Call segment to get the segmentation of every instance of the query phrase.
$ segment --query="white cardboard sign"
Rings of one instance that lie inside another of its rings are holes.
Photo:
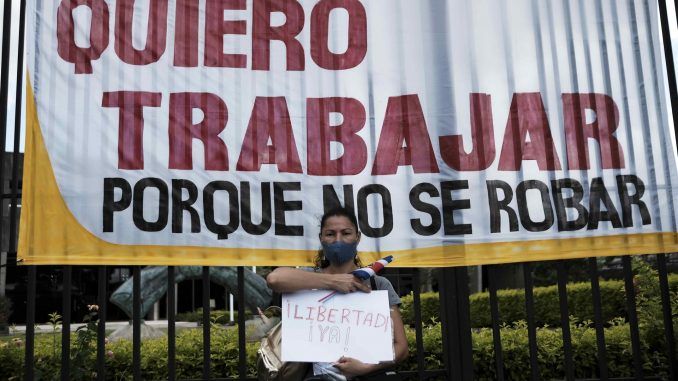
[[[390,314],[387,291],[382,290],[365,293],[359,292],[347,294],[338,294],[323,302],[317,301],[332,291],[325,290],[313,290],[284,294],[282,301],[282,360],[301,362],[335,362],[342,356],[352,357],[367,363],[377,363],[381,361],[392,361],[394,357]]]

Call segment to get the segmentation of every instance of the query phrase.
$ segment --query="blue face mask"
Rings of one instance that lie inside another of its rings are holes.
[[[333,243],[322,243],[323,253],[326,259],[331,263],[337,265],[341,265],[354,259],[357,253],[357,246],[358,242],[350,243],[346,243],[341,241],[337,241]]]

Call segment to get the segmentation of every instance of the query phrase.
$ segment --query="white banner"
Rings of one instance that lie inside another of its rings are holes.
[[[394,253],[398,266],[440,266],[655,252],[677,249],[675,200],[678,195],[674,140],[668,118],[655,1],[417,0],[171,0],[65,0],[28,2],[27,46],[34,115],[29,114],[26,180],[37,191],[24,197],[21,255],[28,263],[101,263],[308,264],[318,248],[318,217],[338,203],[355,211],[363,236],[359,249],[371,260]]]

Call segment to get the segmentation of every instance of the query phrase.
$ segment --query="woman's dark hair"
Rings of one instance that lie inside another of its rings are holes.
[[[347,209],[343,207],[336,207],[324,213],[320,221],[320,227],[321,231],[325,227],[327,219],[331,217],[346,217],[352,224],[358,232],[358,225],[357,220],[355,216],[352,212]]]
[[[320,220],[320,230],[322,235],[322,230],[326,224],[327,219],[331,217],[344,217],[348,219],[355,228],[357,233],[359,233],[357,220],[355,216],[352,212],[347,209],[343,207],[336,207],[331,209],[323,214]],[[316,268],[325,268],[330,265],[329,261],[325,259],[321,248],[318,252],[314,261]],[[354,263],[359,267],[363,267],[361,262],[358,256],[355,256]]]

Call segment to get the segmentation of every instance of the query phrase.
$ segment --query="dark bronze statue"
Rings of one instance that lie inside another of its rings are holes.
[[[167,266],[150,266],[141,270],[141,317],[146,316],[155,303],[163,297],[167,291],[168,285]],[[273,292],[268,288],[265,279],[245,267],[244,271],[245,297],[246,304],[255,315],[258,307],[264,308],[270,305]],[[225,287],[228,293],[238,295],[237,278],[237,267],[210,267],[210,277],[212,281]],[[133,300],[132,287],[133,279],[129,277],[110,297],[111,302],[122,309],[131,319],[133,312]],[[202,266],[178,266],[175,272],[175,279],[177,283],[187,279],[202,278]]]

